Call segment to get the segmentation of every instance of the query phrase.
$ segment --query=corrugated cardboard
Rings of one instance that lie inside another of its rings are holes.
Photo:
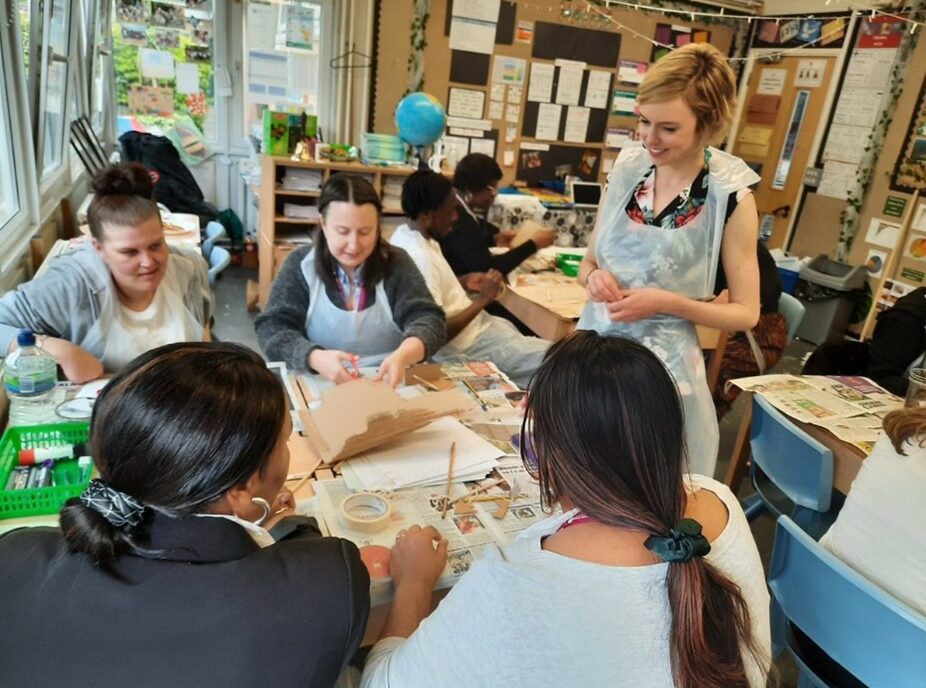
[[[306,437],[323,463],[329,465],[382,445],[423,427],[439,417],[465,412],[473,408],[473,401],[457,388],[429,393],[416,399],[402,399],[389,385],[362,378],[322,392],[322,402],[320,408],[299,411]]]

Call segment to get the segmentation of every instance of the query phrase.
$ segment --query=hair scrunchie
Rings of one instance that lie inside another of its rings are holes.
[[[93,479],[79,497],[81,503],[87,507],[99,513],[112,525],[118,528],[126,526],[135,527],[142,522],[145,508],[143,504],[133,497],[111,487],[101,480]]]
[[[668,536],[660,536],[652,535],[648,537],[644,544],[647,549],[651,551],[663,560],[670,563],[681,563],[686,562],[697,556],[703,556],[709,553],[711,549],[710,543],[702,534],[702,525],[691,518],[684,518],[677,523],[675,527],[671,529]]]

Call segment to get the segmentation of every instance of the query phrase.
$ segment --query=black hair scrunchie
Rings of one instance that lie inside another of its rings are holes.
[[[135,527],[142,523],[145,506],[135,498],[111,487],[101,480],[93,479],[79,497],[81,503],[87,507],[99,513],[113,526],[119,528],[126,526]]]
[[[647,549],[651,551],[665,561],[671,563],[681,563],[686,562],[697,556],[704,556],[710,552],[711,548],[710,543],[702,534],[702,525],[693,519],[685,518],[677,523],[675,527],[671,529],[668,536],[660,536],[652,535],[648,537],[644,544]]]

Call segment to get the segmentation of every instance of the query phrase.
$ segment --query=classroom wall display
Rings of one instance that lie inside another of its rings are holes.
[[[476,0],[431,0],[423,47],[424,90],[449,99],[453,88],[485,93],[482,115],[496,133],[494,154],[503,171],[503,184],[551,179],[567,170],[592,181],[603,181],[604,160],[612,162],[620,147],[630,141],[637,122],[632,110],[612,112],[614,89],[626,91],[632,100],[650,62],[652,44],[633,35],[654,36],[657,23],[666,21],[663,14],[612,7],[609,11],[615,23],[573,21],[561,15],[561,0],[537,0],[530,3]],[[394,132],[391,114],[408,80],[396,76],[407,72],[412,51],[408,39],[414,17],[412,3],[389,4],[389,12],[381,12],[378,32],[372,130],[383,133]],[[488,22],[494,15],[496,30],[491,54],[455,48],[450,39],[455,17]],[[445,137],[451,148],[443,152],[449,158],[480,147],[488,150],[486,130],[459,125]],[[697,32],[709,35],[713,45],[726,54],[731,48],[735,27],[712,22],[709,26],[680,20],[679,24],[690,36]],[[604,155],[608,129],[621,131],[611,136],[607,159]],[[454,90],[456,107],[461,94]]]
[[[842,47],[846,35],[846,20],[842,17],[828,17],[824,15],[819,15],[814,18],[802,19],[798,18],[788,21],[765,20],[761,22],[752,42],[752,47],[773,48],[783,47],[830,48]]]
[[[891,188],[895,190],[911,193],[916,190],[926,191],[926,79],[919,90],[916,108],[893,172]]]
[[[690,43],[705,43],[710,42],[710,32],[705,30],[697,31],[688,26],[672,24],[658,23],[654,35],[654,40],[663,45],[652,47],[650,62],[655,62],[673,49]]]

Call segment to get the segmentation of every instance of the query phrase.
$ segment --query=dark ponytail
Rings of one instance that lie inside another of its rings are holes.
[[[114,527],[97,511],[83,504],[79,498],[70,498],[60,512],[60,526],[70,551],[87,554],[94,564],[106,570],[111,570],[116,560],[119,556],[135,549],[135,545],[131,536],[120,528]]]
[[[152,554],[145,542],[148,527],[155,512],[173,517],[201,513],[233,487],[242,484],[263,469],[279,441],[286,415],[285,393],[279,380],[253,350],[231,343],[170,343],[135,358],[106,385],[94,405],[90,439],[91,451],[101,480],[94,480],[80,498],[70,499],[60,513],[60,526],[71,551],[87,554],[93,562],[110,571],[120,555],[131,552]]]
[[[683,434],[683,412],[676,385],[661,361],[648,349],[630,339],[580,331],[552,345],[532,381],[522,435],[530,425],[531,439],[538,466],[532,471],[539,481],[544,501],[551,506],[566,497],[591,519],[602,524],[649,533],[661,541],[682,519],[687,497],[683,483],[687,463]],[[668,564],[667,587],[671,611],[671,662],[677,687],[749,687],[742,651],[752,654],[763,667],[767,663],[754,640],[747,605],[738,587],[699,555],[689,559]]]

